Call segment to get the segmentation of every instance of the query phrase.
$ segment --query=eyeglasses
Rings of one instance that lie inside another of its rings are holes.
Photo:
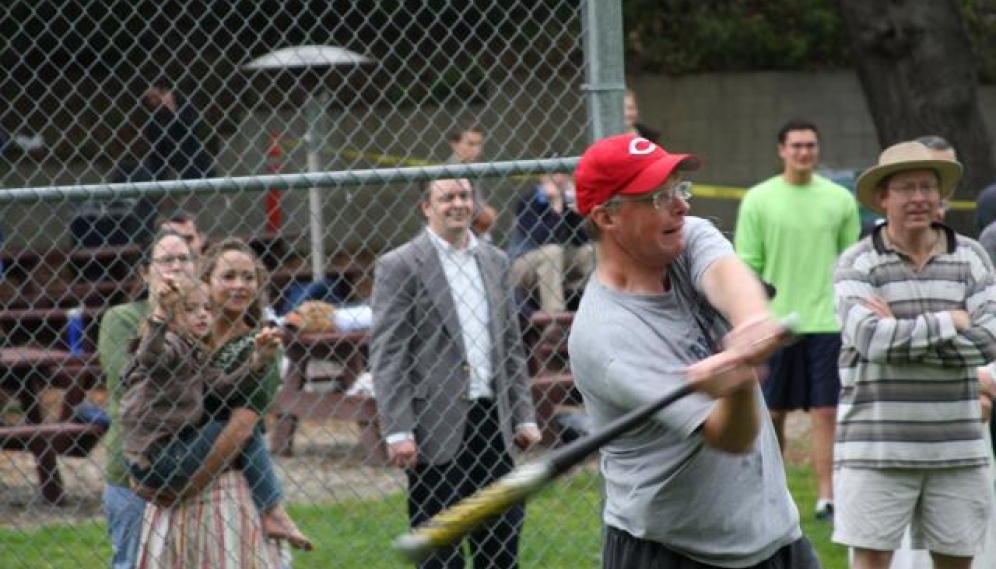
[[[801,142],[799,143],[791,143],[787,145],[790,149],[795,150],[811,150],[815,149],[819,144],[815,142]]]
[[[939,193],[940,188],[937,183],[925,183],[917,184],[912,182],[900,185],[891,185],[887,188],[907,198],[911,197],[918,191],[925,196],[932,196],[935,194]]]
[[[175,264],[186,264],[194,262],[194,257],[187,255],[167,255],[153,258],[154,263],[161,266],[167,266]]]
[[[659,189],[648,195],[637,197],[631,197],[617,196],[608,201],[607,205],[622,203],[626,203],[651,202],[657,210],[670,206],[676,197],[686,201],[690,200],[692,196],[692,189],[693,185],[691,181],[685,180],[676,183],[669,187]]]

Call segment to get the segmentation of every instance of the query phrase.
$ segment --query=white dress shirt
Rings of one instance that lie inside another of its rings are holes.
[[[436,249],[448,283],[460,324],[464,349],[470,369],[470,375],[466,394],[469,399],[493,398],[491,380],[493,371],[491,354],[492,340],[490,333],[490,310],[482,276],[474,253],[479,244],[477,238],[469,231],[467,246],[460,250],[427,228],[430,239]]]
[[[466,396],[473,399],[492,397],[491,376],[492,370],[490,353],[491,341],[489,326],[490,315],[482,276],[474,255],[479,240],[468,230],[467,248],[458,249],[426,227],[426,230],[440,260],[457,312],[470,374]],[[414,432],[390,433],[384,440],[388,445],[414,439]]]

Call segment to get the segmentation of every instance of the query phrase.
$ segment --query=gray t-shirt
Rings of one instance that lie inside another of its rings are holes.
[[[715,401],[698,392],[670,405],[645,424],[606,444],[601,451],[601,469],[606,485],[605,523],[637,537],[656,542],[703,563],[729,568],[753,566],[801,536],[798,513],[787,488],[777,439],[758,387],[757,399],[763,427],[753,450],[744,454],[729,454],[705,446],[700,427],[713,408]],[[586,289],[572,326],[569,347],[573,376],[596,425],[603,425],[636,407],[659,398],[685,383],[684,368],[713,353],[725,324],[704,300],[699,284],[702,273],[717,258],[736,255],[727,240],[705,219],[688,217],[684,227],[685,251],[668,269],[670,288],[664,295],[621,294],[602,285],[594,274]]]

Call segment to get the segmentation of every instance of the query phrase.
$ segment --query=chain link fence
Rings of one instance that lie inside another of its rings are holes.
[[[200,257],[216,316],[234,313],[249,298],[265,299],[265,320],[279,323],[286,343],[264,415],[271,460],[291,516],[316,545],[316,551],[291,555],[248,544],[259,529],[234,512],[248,500],[241,478],[226,476],[202,499],[214,508],[157,519],[148,542],[167,547],[166,528],[198,527],[191,535],[213,566],[402,567],[389,545],[407,526],[405,473],[387,464],[370,369],[371,299],[375,260],[419,235],[426,223],[422,194],[429,179],[466,178],[473,186],[478,233],[514,258],[514,313],[528,365],[528,387],[544,442],[520,459],[536,455],[584,430],[582,410],[571,383],[565,345],[571,312],[593,259],[572,210],[571,168],[590,137],[622,125],[621,8],[597,2],[290,1],[111,1],[96,4],[16,0],[0,10],[3,26],[0,132],[2,407],[0,478],[0,567],[87,567],[111,565],[112,549],[102,508],[105,479],[124,485],[120,402],[131,411],[126,386],[151,382],[176,398],[130,423],[159,425],[182,407],[212,401],[168,388],[181,380],[206,384],[207,369],[231,368],[252,350],[226,343],[207,367],[181,378],[188,362],[155,352],[154,363],[173,362],[175,367],[137,372],[128,368],[148,310],[145,283],[196,270],[185,245],[153,239],[165,223],[195,246],[202,235],[208,247],[235,236],[252,249],[228,251],[262,263],[266,273],[221,275],[210,254]],[[598,566],[600,502],[595,467],[589,463],[528,506],[519,550],[524,567]],[[430,335],[439,321],[414,321],[418,334]],[[138,533],[135,521],[118,526]]]

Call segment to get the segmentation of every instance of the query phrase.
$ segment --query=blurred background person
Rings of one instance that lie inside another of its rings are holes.
[[[447,164],[468,164],[478,162],[481,158],[485,137],[484,129],[474,122],[467,120],[461,120],[447,135],[447,140],[451,150],[451,155],[447,160]],[[474,210],[471,228],[475,234],[487,241],[491,241],[491,229],[496,221],[498,213],[495,207],[491,206],[487,201],[479,181],[471,182],[463,178],[462,183],[470,184],[473,190]]]
[[[516,203],[516,221],[511,240],[509,255],[513,262],[512,274],[527,313],[536,305],[531,300],[538,300],[540,310],[552,314],[567,310],[567,289],[577,290],[590,273],[593,265],[593,251],[582,228],[584,218],[573,208],[573,181],[568,173],[555,173],[541,176],[540,183],[521,195]]]
[[[816,518],[825,522],[833,519],[833,493],[832,476],[834,432],[840,387],[837,363],[840,352],[841,336],[834,312],[832,280],[834,266],[839,255],[858,239],[860,224],[857,203],[849,190],[815,173],[820,157],[819,133],[815,124],[800,120],[790,120],[782,126],[777,135],[777,152],[783,163],[783,172],[749,189],[741,204],[736,224],[735,243],[737,253],[763,280],[772,284],[778,292],[772,300],[772,309],[779,316],[798,314],[799,341],[774,353],[769,363],[770,374],[762,385],[781,448],[785,451],[785,423],[788,412],[800,409],[809,412],[813,423],[812,446],[813,466],[817,484]]]
[[[635,93],[631,88],[627,88],[624,95],[624,121],[629,133],[636,134],[653,142],[659,144],[661,135],[660,131],[652,128],[639,122],[639,109]]]
[[[150,147],[143,164],[156,180],[205,178],[214,176],[214,160],[200,136],[203,121],[199,112],[182,94],[178,92],[163,78],[152,83],[143,96],[143,102],[151,113],[142,131]]]

